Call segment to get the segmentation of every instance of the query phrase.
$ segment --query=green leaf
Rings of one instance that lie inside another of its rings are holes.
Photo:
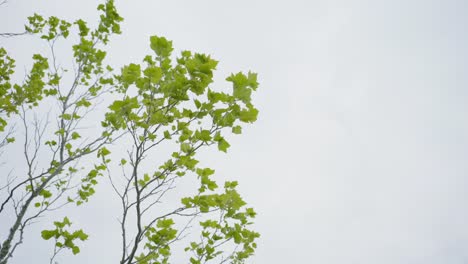
[[[171,137],[170,132],[166,130],[165,132],[164,130],[164,138],[167,139],[171,139]]]
[[[248,76],[248,83],[250,87],[252,87],[253,90],[256,90],[258,87],[257,77],[257,73],[253,73],[249,71]]]
[[[220,151],[227,152],[227,150],[230,146],[230,144],[224,139],[220,139],[222,140],[218,141],[218,148]]]
[[[191,150],[192,149],[190,144],[188,143],[182,143],[181,146],[181,151],[187,153],[189,153]]]
[[[55,230],[43,230],[41,233],[41,237],[46,240],[48,240],[57,234],[57,231]]]
[[[170,228],[174,223],[173,219],[169,218],[167,219],[162,219],[158,220],[157,225],[157,227],[162,228]]]
[[[214,174],[215,172],[216,171],[210,168],[203,168],[205,169],[198,168],[196,171],[197,175],[202,176],[209,176]]]
[[[71,224],[71,223],[68,217],[64,217],[63,221],[61,222],[65,225],[66,225],[70,226]]]
[[[79,134],[80,133],[74,132],[73,132],[71,136],[73,140],[75,140],[81,137]]]
[[[91,103],[87,100],[84,98],[83,98],[77,102],[76,105],[77,107],[81,107],[82,106],[87,107],[91,106]]]
[[[198,129],[195,133],[195,138],[201,141],[205,141],[206,142],[211,140],[212,139],[211,134],[212,133],[208,130],[204,130],[198,131]]]
[[[111,153],[106,147],[102,147],[102,148],[98,150],[97,157],[104,157],[110,154]]]
[[[235,134],[241,134],[242,132],[242,127],[240,126],[236,126],[232,127],[232,132]]]
[[[122,72],[122,80],[124,84],[128,85],[132,84],[140,77],[141,73],[140,65],[134,64],[133,63],[131,64],[123,67]]]
[[[155,36],[151,36],[150,39],[150,46],[153,51],[159,56],[163,58],[165,58],[169,57],[173,49],[172,46],[172,41],[168,41],[166,38],[162,37]]]
[[[44,197],[45,198],[50,198],[52,195],[53,194],[49,191],[44,189],[40,191],[39,195]]]
[[[148,77],[150,79],[151,83],[155,84],[159,82],[162,76],[162,72],[161,68],[157,67],[148,67],[148,68],[144,70],[144,75]]]
[[[65,114],[61,115],[62,119],[67,120],[71,120],[71,117],[73,117],[69,114]]]
[[[149,123],[150,125],[159,124],[164,124],[168,122],[168,119],[166,115],[160,111],[154,112],[151,116]]]
[[[82,37],[84,37],[88,35],[89,29],[86,25],[86,22],[81,19],[77,20],[75,23],[77,26],[78,24],[79,31],[80,33],[78,34]]]
[[[248,110],[242,110],[240,113],[239,118],[242,122],[246,122],[251,123],[256,121],[257,120],[258,110],[254,108],[252,108]]]
[[[72,253],[75,255],[79,253],[80,251],[79,247],[77,246],[73,246],[72,249]]]
[[[74,236],[78,238],[82,241],[84,241],[88,239],[88,235],[85,233],[84,233],[82,229],[76,231],[73,233],[73,237]]]
[[[149,175],[145,173],[144,176],[144,181],[147,182],[150,180],[150,176]]]

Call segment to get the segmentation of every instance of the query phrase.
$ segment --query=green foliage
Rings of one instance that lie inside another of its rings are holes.
[[[151,46],[150,44],[151,49],[155,52],[158,57],[163,58],[168,58],[173,50],[172,45],[172,41],[168,41],[166,38],[162,37],[155,36],[151,36],[150,39]]]
[[[70,227],[72,224],[68,218],[69,217],[64,217],[63,221],[55,221],[54,223],[55,229],[45,230],[41,231],[41,235],[44,240],[49,240],[53,238],[55,242],[55,248],[60,250],[61,249],[67,249],[71,250],[74,255],[78,254],[80,252],[80,248],[76,244],[77,240],[84,241],[88,239],[88,235],[81,229],[74,231],[67,230],[67,227]]]
[[[44,19],[41,15],[37,14],[33,14],[35,15],[28,17],[29,24],[25,26],[26,32],[34,34],[41,34],[40,37],[45,40],[50,41],[60,36],[67,38],[69,34],[69,29],[71,25],[69,22],[60,19],[54,16],[49,17],[48,19]]]
[[[89,109],[102,94],[104,90],[112,86],[113,78],[105,76],[112,74],[112,68],[104,65],[106,53],[99,47],[106,44],[112,34],[119,34],[121,18],[116,11],[114,2],[110,0],[97,8],[101,13],[97,28],[93,29],[87,26],[86,22],[80,19],[72,23],[54,16],[46,17],[36,14],[29,17],[25,27],[26,33],[43,40],[50,48],[50,52],[32,55],[32,65],[22,82],[14,82],[12,77],[15,72],[15,62],[4,47],[0,47],[0,132],[4,132],[14,115],[19,115],[25,126],[24,153],[27,163],[27,173],[24,179],[12,190],[10,195],[1,195],[8,198],[1,205],[0,214],[11,201],[22,198],[18,208],[21,212],[9,229],[7,237],[1,238],[0,263],[6,263],[17,247],[14,240],[23,236],[24,227],[50,210],[57,209],[57,203],[64,205],[68,203],[83,204],[95,193],[96,178],[106,169],[105,163],[111,159],[103,159],[103,164],[96,164],[88,174],[78,175],[79,169],[70,164],[77,162],[83,157],[99,150],[99,155],[104,157],[108,155],[104,146],[112,141],[113,130],[106,130],[96,136],[81,138],[78,125]],[[72,85],[61,78],[67,74],[68,70],[57,65],[54,51],[56,43],[73,35],[79,41],[72,47],[75,66]],[[38,119],[30,124],[32,108],[37,106],[46,97],[50,98],[52,106],[59,105],[59,113],[56,117],[58,125],[53,133],[46,135],[50,130],[48,121]],[[53,230],[54,237],[59,236],[65,239],[61,244],[76,254],[80,249],[72,243],[74,239],[86,240],[82,231],[68,232],[56,222],[57,229],[43,231],[44,238],[48,238]],[[41,157],[49,162],[42,164],[37,161],[38,155],[46,152],[39,151],[42,145],[48,146],[50,156]],[[14,130],[9,130],[5,135],[0,147],[7,143],[15,143]],[[62,225],[67,226],[67,218]],[[23,189],[25,193],[18,191]]]
[[[23,84],[16,84],[11,82],[11,76],[14,72],[15,64],[13,59],[7,55],[6,49],[0,47],[0,115],[4,114],[8,117],[12,114],[16,114],[21,105],[36,106],[38,101],[42,99],[44,91],[43,90],[46,83],[45,77],[46,71],[49,67],[47,59],[38,54],[33,55],[33,60],[34,62],[29,74],[26,78]],[[0,131],[4,131],[7,121],[4,116],[0,116]]]
[[[133,263],[146,264],[169,263],[172,252],[172,245],[186,235],[186,229],[177,229],[181,224],[180,218],[198,217],[201,231],[200,241],[191,241],[186,248],[190,263],[201,263],[228,258],[231,263],[242,263],[254,253],[259,234],[249,229],[255,216],[254,209],[248,208],[236,189],[237,182],[226,182],[221,189],[215,179],[215,170],[200,166],[197,154],[201,148],[213,148],[225,153],[230,148],[229,137],[233,134],[241,134],[244,124],[256,122],[258,111],[252,103],[252,96],[258,86],[257,75],[253,72],[232,74],[226,80],[231,87],[217,90],[211,87],[218,62],[209,55],[188,51],[175,55],[172,41],[160,36],[151,36],[148,43],[152,51],[139,62],[129,63],[116,72],[105,63],[107,53],[104,48],[112,35],[121,33],[120,24],[123,19],[117,12],[113,0],[98,5],[99,21],[95,29],[81,19],[69,22],[53,16],[46,18],[38,14],[29,17],[25,31],[43,40],[53,49],[57,40],[66,38],[78,40],[71,48],[76,67],[72,84],[65,90],[67,83],[62,80],[68,69],[58,70],[54,57],[38,54],[32,55],[33,65],[21,84],[12,82],[16,62],[0,47],[0,131],[4,131],[12,115],[20,114],[27,128],[26,110],[36,107],[46,96],[58,104],[57,125],[44,142],[36,129],[36,139],[52,153],[41,174],[35,174],[34,160],[37,150],[32,163],[27,155],[28,174],[22,185],[27,201],[21,209],[37,217],[51,209],[54,203],[82,205],[95,194],[99,177],[108,173],[112,186],[122,200],[124,233],[134,244],[123,252],[121,263]],[[54,222],[54,228],[41,231],[42,239],[55,241],[54,256],[63,249],[71,250],[74,255],[81,251],[76,242],[87,240],[88,236],[81,230],[70,231],[71,221],[66,217],[61,221]],[[186,196],[173,211],[158,216],[142,217],[152,206],[160,203],[165,194],[175,188],[173,184],[189,176],[196,177],[198,183],[195,194]],[[78,125],[102,95],[110,91],[117,99],[109,103],[98,134],[89,136],[80,132]],[[12,241],[22,229],[17,228],[34,218],[25,218],[24,214],[18,217],[17,224],[10,229],[13,238],[4,240],[0,254],[0,264],[9,259],[12,254]],[[171,155],[158,165],[149,152],[165,142],[177,145]],[[118,157],[110,144],[126,138],[131,140],[119,145],[126,148],[128,156]],[[125,230],[130,210],[134,210],[137,224],[130,229],[137,230],[135,234]],[[93,153],[93,163],[84,167],[80,166],[81,158]],[[150,159],[152,170],[142,172],[141,165],[145,159]],[[113,183],[114,178],[126,182],[122,193]],[[111,173],[114,160],[124,174]],[[5,142],[14,144],[15,138],[7,135]],[[25,143],[28,156],[29,145]]]
[[[115,76],[115,82],[122,97],[111,104],[102,125],[106,128],[129,131],[134,143],[132,148],[138,150],[132,158],[133,175],[138,183],[135,190],[137,196],[147,197],[145,190],[159,187],[152,187],[156,183],[161,183],[175,175],[183,177],[193,172],[198,176],[200,183],[197,195],[182,199],[182,210],[190,210],[197,214],[216,219],[199,222],[203,229],[201,242],[193,242],[186,250],[193,252],[192,263],[202,263],[227,254],[221,246],[231,242],[242,247],[229,256],[234,263],[241,263],[252,255],[256,246],[255,239],[260,235],[248,228],[255,213],[251,208],[244,209],[245,203],[235,188],[238,183],[226,182],[223,193],[215,193],[219,186],[212,177],[215,171],[209,168],[198,167],[197,150],[202,147],[217,146],[218,150],[226,153],[230,145],[226,137],[226,133],[240,134],[242,130],[242,123],[251,123],[256,120],[258,111],[251,102],[251,96],[258,86],[256,74],[250,72],[233,74],[225,80],[232,83],[232,89],[230,93],[216,91],[210,88],[217,62],[208,55],[183,51],[176,60],[172,60],[173,43],[163,37],[151,36],[150,47],[156,54],[145,56],[141,64],[131,63],[122,68],[120,75]],[[181,233],[172,227],[175,220],[170,213],[162,220],[152,222],[144,230],[146,241],[144,245],[145,250],[136,255],[137,263],[167,263],[171,254],[170,244],[174,242]],[[171,141],[179,144],[179,149],[151,175],[147,173],[141,176],[135,173],[145,153],[163,141]],[[143,203],[137,198],[135,204]],[[127,163],[120,161],[121,167]]]
[[[216,220],[210,219],[199,223],[202,228],[202,241],[198,242],[193,242],[184,250],[193,252],[194,256],[190,259],[191,263],[204,263],[222,254],[224,252],[218,248],[227,241],[232,241],[236,244],[242,246],[240,250],[229,257],[233,263],[243,263],[243,261],[253,254],[256,247],[255,239],[259,237],[258,233],[247,228],[256,214],[252,208],[241,210],[244,207],[245,203],[235,189],[237,182],[226,182],[224,188],[224,193],[218,194],[200,195],[193,197],[183,198],[182,203],[188,207],[197,207],[203,212],[208,212],[212,210],[221,210],[221,216]]]
[[[142,254],[136,257],[136,261],[140,264],[159,263],[169,263],[170,251],[170,242],[176,238],[177,234],[177,230],[173,228],[174,222],[172,219],[161,219],[157,221],[156,226],[147,228],[147,232],[145,234],[147,241],[144,247],[149,250],[150,254]]]

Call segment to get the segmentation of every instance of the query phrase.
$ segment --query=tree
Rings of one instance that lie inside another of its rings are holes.
[[[38,37],[47,43],[50,51],[46,54],[34,54],[31,69],[22,83],[14,83],[15,61],[4,48],[0,48],[0,129],[2,133],[1,148],[22,148],[25,161],[25,171],[13,171],[7,176],[2,177],[3,184],[0,188],[0,218],[7,237],[0,238],[0,264],[7,264],[26,237],[27,227],[51,211],[74,205],[78,206],[89,201],[100,178],[106,176],[121,203],[120,228],[122,240],[120,263],[170,263],[173,244],[184,244],[189,263],[242,263],[253,254],[259,234],[249,229],[256,212],[249,208],[236,190],[237,182],[226,182],[221,189],[213,178],[215,170],[200,165],[196,155],[203,149],[215,147],[225,153],[230,146],[225,135],[230,133],[241,134],[243,123],[252,123],[256,120],[258,111],[251,102],[251,93],[257,89],[257,75],[252,72],[231,74],[226,80],[232,84],[232,89],[216,90],[210,87],[217,62],[208,55],[184,51],[176,58],[173,54],[172,42],[161,36],[152,36],[149,41],[152,52],[141,61],[128,64],[117,71],[105,63],[106,53],[104,49],[112,35],[119,34],[122,20],[112,0],[98,6],[101,19],[94,29],[81,19],[71,23],[53,16],[46,18],[37,14],[28,18],[24,33],[1,33],[3,37],[30,35]],[[54,241],[54,248],[50,262],[63,250],[70,250],[75,254],[79,254],[81,243],[89,238],[83,230],[71,230],[72,221],[67,217],[53,222],[53,228],[42,231],[42,239]],[[74,39],[78,41],[71,46],[74,68],[70,70],[61,65],[56,52],[57,43],[68,43]],[[195,181],[197,185],[193,193],[174,192],[178,187],[192,185]],[[99,124],[95,124],[94,113],[100,109],[105,112]],[[22,124],[21,133],[14,127],[15,122]],[[100,108],[99,101],[107,102],[108,108]],[[92,124],[94,128],[86,130],[84,124]],[[47,111],[43,110],[51,105],[58,106]]]

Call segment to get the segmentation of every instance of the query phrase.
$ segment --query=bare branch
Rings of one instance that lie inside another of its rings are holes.
[[[13,37],[27,35],[31,34],[29,32],[25,31],[26,32],[16,33],[0,33],[0,37],[8,38]],[[5,3],[7,2],[6,0],[1,3],[0,4],[0,5]]]

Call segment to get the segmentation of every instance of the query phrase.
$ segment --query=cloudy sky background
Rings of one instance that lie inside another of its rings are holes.
[[[255,0],[222,1],[216,0],[116,1],[123,18],[123,35],[113,39],[108,50],[110,64],[117,65],[137,61],[149,52],[148,37],[157,34],[173,40],[176,50],[188,49],[208,53],[220,61],[216,78],[221,86],[228,73],[240,71],[258,71],[261,85],[253,100],[261,111],[258,121],[244,130],[244,135],[232,139],[229,154],[206,155],[204,162],[215,168],[220,178],[239,180],[242,196],[259,212],[255,227],[262,235],[256,255],[248,262],[260,264],[275,263],[365,264],[382,263],[460,264],[468,262],[468,120],[468,50],[467,18],[468,2],[452,0],[373,1],[345,0],[312,1],[300,0],[279,1]],[[113,209],[113,194],[104,189],[74,217],[92,236],[77,258],[65,258],[64,263],[113,263],[119,255],[112,252],[119,237],[115,219],[106,215]],[[38,1],[10,0],[0,10],[0,32],[20,31],[26,17],[34,12],[71,19],[81,17],[87,20],[96,20],[95,1]],[[36,235],[43,226],[37,225],[11,263],[46,263],[51,248]],[[18,60],[18,66],[28,62],[32,42],[29,37],[0,40]]]

